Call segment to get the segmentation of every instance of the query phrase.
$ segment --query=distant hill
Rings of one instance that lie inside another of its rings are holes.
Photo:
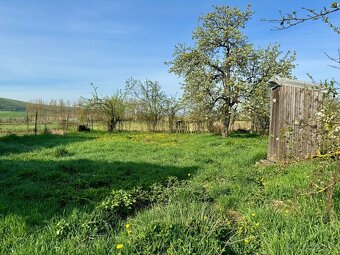
[[[0,98],[0,111],[17,111],[22,112],[26,110],[26,102],[10,99],[4,98]]]

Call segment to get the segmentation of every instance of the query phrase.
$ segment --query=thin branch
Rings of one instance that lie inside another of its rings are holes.
[[[277,27],[278,26],[274,27],[274,30],[284,30],[305,22],[309,21],[318,20],[322,19],[321,20],[330,26],[333,31],[339,34],[340,34],[340,28],[329,21],[328,16],[333,13],[340,11],[340,6],[337,2],[332,3],[332,4],[330,9],[324,7],[319,11],[317,11],[313,9],[302,7],[304,8],[300,8],[306,12],[308,12],[303,16],[298,16],[296,11],[294,11],[285,15],[284,16],[280,10],[280,14],[281,18],[279,19],[262,19],[261,21],[271,22],[273,23],[277,23],[281,26]]]
[[[338,49],[338,57],[332,57],[325,52],[324,53],[328,58],[338,64],[340,64],[340,49]],[[340,69],[340,66],[330,65],[332,67],[338,69]]]

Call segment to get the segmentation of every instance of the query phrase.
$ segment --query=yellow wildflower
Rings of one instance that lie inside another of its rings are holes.
[[[126,229],[130,229],[131,227],[131,225],[130,224],[126,224],[125,227]]]
[[[247,244],[251,241],[247,238],[245,240],[244,238],[244,243]]]
[[[117,244],[116,248],[119,249],[123,249],[124,247],[124,245],[120,243],[121,244]]]
[[[260,223],[256,223],[255,226],[258,227],[259,227]]]
[[[253,218],[254,217],[257,215],[254,213],[251,214]]]

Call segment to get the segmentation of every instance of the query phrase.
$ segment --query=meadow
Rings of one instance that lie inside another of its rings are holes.
[[[73,133],[62,136],[54,135],[8,135],[0,137],[0,254],[300,254],[338,254],[340,230],[338,219],[340,207],[340,190],[338,185],[323,192],[314,192],[327,185],[336,170],[336,162],[331,159],[315,159],[287,165],[264,165],[256,163],[267,156],[267,137],[247,133],[234,133],[226,139],[210,134],[130,133],[124,132],[118,133],[90,132],[86,133]]]
[[[24,111],[0,111],[0,119],[17,118],[22,118],[26,116],[26,112]]]

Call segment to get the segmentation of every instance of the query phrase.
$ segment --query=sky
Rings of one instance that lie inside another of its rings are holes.
[[[279,43],[283,51],[291,50],[297,52],[296,68],[293,74],[300,80],[308,80],[307,73],[311,73],[316,80],[328,79],[332,77],[340,79],[340,71],[328,66],[331,62],[324,53],[335,56],[340,45],[340,37],[320,21],[307,23],[284,31],[272,31],[273,24],[260,20],[264,18],[279,18],[279,10],[285,13],[300,9],[305,6],[317,9],[333,1],[303,0],[270,1],[266,0],[248,1],[176,0],[57,0],[10,0],[12,1],[0,0],[0,97],[24,100],[43,99],[47,101],[53,99],[77,100],[80,96],[87,97],[91,95],[91,81],[98,86],[100,94],[105,95],[111,94],[124,87],[125,81],[129,78],[157,80],[168,95],[180,95],[181,79],[168,72],[169,67],[163,62],[171,60],[174,48],[177,43],[193,44],[192,31],[198,25],[197,18],[211,11],[213,5],[225,5],[236,6],[242,9],[250,2],[255,13],[244,32],[256,47],[265,47],[272,43]],[[340,25],[340,13],[329,16],[334,23]]]

